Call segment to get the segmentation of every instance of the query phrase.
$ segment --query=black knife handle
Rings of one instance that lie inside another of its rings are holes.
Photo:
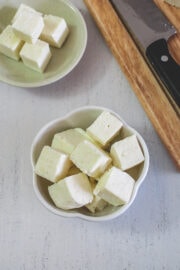
[[[168,48],[167,43],[165,39],[161,39],[154,42],[150,45],[147,47],[146,54],[148,58],[154,69],[168,90],[170,94],[179,107],[180,105],[180,65],[177,64],[170,54]]]

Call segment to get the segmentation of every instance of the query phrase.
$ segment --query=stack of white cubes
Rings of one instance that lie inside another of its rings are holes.
[[[52,56],[50,45],[57,48],[61,48],[69,33],[69,29],[66,21],[62,18],[56,16],[50,15],[45,15],[26,5],[21,4],[12,20],[12,24],[7,26],[0,35],[0,52],[9,57],[15,60],[19,60],[22,59],[23,63],[28,67],[34,70],[42,73],[46,68]]]
[[[108,205],[118,206],[128,203],[132,194],[135,182],[128,172],[129,169],[136,166],[144,161],[144,157],[136,135],[132,134],[131,136],[125,138],[121,138],[120,133],[123,127],[122,122],[115,116],[107,111],[103,111],[97,118],[86,130],[79,128],[73,128],[55,134],[52,141],[51,146],[44,146],[35,166],[35,173],[40,176],[54,183],[48,187],[49,194],[57,207],[67,210],[84,206],[92,212],[100,211]]]

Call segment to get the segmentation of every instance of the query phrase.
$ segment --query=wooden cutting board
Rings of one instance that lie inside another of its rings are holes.
[[[115,12],[109,0],[84,0],[85,3],[105,39],[113,54],[117,60],[122,70],[131,84],[132,88],[157,132],[179,169],[180,169],[180,128],[179,109],[167,94],[166,90],[155,76],[148,64],[146,59],[140,52],[126,28]],[[178,30],[180,28],[180,9],[175,8],[162,1],[164,0],[155,0],[156,3],[168,17]],[[180,64],[180,34],[178,34],[171,39],[168,45],[171,52],[176,61]]]

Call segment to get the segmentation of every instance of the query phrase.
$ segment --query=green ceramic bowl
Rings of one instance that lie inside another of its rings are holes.
[[[52,54],[52,58],[45,71],[43,74],[32,70],[27,67],[20,61],[18,62],[7,57],[0,53],[0,80],[9,84],[22,87],[37,87],[49,84],[54,82],[60,79],[69,73],[78,63],[83,55],[86,47],[87,41],[87,30],[85,22],[81,14],[77,8],[68,1],[64,0],[24,0],[23,3],[34,8],[39,11],[45,14],[50,14],[62,17],[65,19],[70,29],[70,33],[62,48],[58,49],[51,47]],[[9,24],[11,23],[11,20],[17,9],[22,2],[21,0],[0,0],[0,32]]]

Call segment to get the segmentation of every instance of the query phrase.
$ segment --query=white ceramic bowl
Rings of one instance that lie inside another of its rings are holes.
[[[123,136],[127,136],[131,134],[136,134],[137,137],[145,157],[145,161],[141,164],[130,170],[129,172],[136,180],[135,186],[130,200],[128,204],[121,206],[117,207],[111,206],[106,207],[103,211],[93,214],[88,211],[85,207],[66,211],[61,209],[57,208],[52,201],[48,193],[48,185],[53,184],[37,176],[33,171],[33,184],[35,192],[38,198],[43,205],[48,209],[55,214],[66,217],[77,217],[93,221],[100,221],[109,220],[118,216],[124,213],[130,206],[133,202],[136,196],[137,196],[138,190],[144,180],[148,170],[149,166],[149,155],[147,147],[144,140],[140,134],[136,130],[131,127],[118,115],[114,112],[106,108],[93,106],[88,106],[86,107],[82,107],[71,112],[63,117],[54,120],[46,125],[39,131],[34,140],[32,144],[31,151],[31,161],[33,170],[40,153],[44,145],[50,145],[54,134],[67,129],[71,128],[80,127],[85,129],[87,127],[94,121],[101,112],[105,110],[110,112],[120,119],[123,123]]]

